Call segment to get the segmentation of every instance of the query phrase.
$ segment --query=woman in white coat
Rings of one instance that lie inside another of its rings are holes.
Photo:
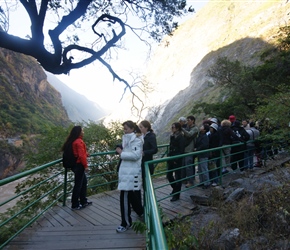
[[[117,147],[116,152],[120,155],[121,163],[119,168],[118,179],[118,188],[121,192],[120,193],[121,225],[115,230],[118,232],[124,232],[131,227],[132,223],[131,212],[131,204],[134,211],[141,217],[143,213],[143,208],[141,198],[142,177],[141,166],[143,146],[143,139],[141,135],[141,131],[135,123],[131,121],[127,121],[123,123],[124,134],[122,138],[122,147]]]

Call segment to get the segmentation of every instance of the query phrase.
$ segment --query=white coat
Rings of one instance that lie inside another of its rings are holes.
[[[118,177],[119,177],[118,190],[131,191],[141,190],[142,182],[141,164],[142,158],[143,144],[143,140],[142,136],[137,136],[134,132],[129,134],[124,134],[122,138],[122,143],[123,149],[120,157],[122,160],[119,170]]]

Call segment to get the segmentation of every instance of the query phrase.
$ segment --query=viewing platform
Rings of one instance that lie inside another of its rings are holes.
[[[66,207],[59,204],[45,212],[43,216],[33,223],[31,227],[27,228],[9,243],[4,249],[8,250],[17,250],[24,249],[28,250],[35,249],[126,249],[146,249],[146,239],[145,234],[137,234],[132,228],[123,233],[117,233],[116,229],[121,220],[120,213],[119,190],[114,190],[90,196],[89,199],[93,204],[81,210],[71,210],[69,200]],[[190,195],[197,192],[205,192],[201,189],[195,188],[182,193],[179,200],[174,202],[170,202],[170,197],[159,202],[162,209],[164,223],[165,222],[181,215],[189,215],[196,206],[191,200]],[[168,196],[172,190],[170,186],[167,185],[156,190],[156,198]],[[153,180],[154,185],[162,186],[162,184],[168,184],[166,177],[160,177]],[[133,221],[140,220],[133,210],[132,217]]]

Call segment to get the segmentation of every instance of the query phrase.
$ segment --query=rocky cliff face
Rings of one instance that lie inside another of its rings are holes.
[[[61,101],[61,95],[48,83],[46,75],[43,70],[35,60],[30,57],[4,49],[0,49],[0,179],[15,174],[20,168],[24,167],[23,156],[24,152],[24,148],[20,146],[16,147],[13,143],[13,139],[17,138],[21,135],[38,134],[48,125],[60,125],[65,126],[71,123]]]
[[[24,133],[37,133],[42,128],[39,126],[46,126],[46,124],[62,125],[66,125],[70,122],[61,100],[61,95],[48,83],[46,75],[43,70],[35,60],[30,57],[4,49],[0,49],[0,85],[1,89],[0,96],[1,100],[0,123],[2,127],[2,133],[8,126],[11,134]]]
[[[194,102],[201,100],[206,97],[212,100],[215,96],[215,91],[218,91],[207,74],[208,69],[213,65],[218,57],[225,56],[233,60],[238,60],[250,65],[254,65],[259,63],[259,55],[263,50],[272,46],[279,27],[285,26],[289,23],[290,5],[289,1],[233,1],[230,0],[221,2],[211,1],[206,5],[191,19],[187,21],[175,32],[173,37],[166,38],[156,51],[146,73],[147,80],[155,86],[155,91],[150,97],[150,106],[161,107],[160,111],[154,123],[154,128],[157,134],[164,139],[168,138],[170,123],[176,121],[181,116],[185,116],[189,115]]]
[[[23,161],[23,152],[20,148],[16,148],[12,145],[6,143],[6,141],[2,140],[0,142],[0,179],[10,176],[18,172],[26,165]]]

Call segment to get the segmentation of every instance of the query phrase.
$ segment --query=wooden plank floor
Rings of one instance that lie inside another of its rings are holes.
[[[34,249],[120,249],[146,249],[145,234],[136,234],[132,229],[124,233],[117,233],[115,229],[120,224],[119,191],[116,190],[94,195],[88,198],[94,203],[82,210],[73,211],[67,206],[64,207],[60,204],[47,211],[44,215],[29,228],[26,229],[8,244],[4,249],[15,250],[23,249],[27,250]],[[198,188],[188,190],[181,194],[181,200],[174,202],[170,202],[170,197],[160,202],[164,216],[164,221],[169,220],[180,215],[187,215],[191,213],[195,206],[191,200],[190,195],[199,192],[207,192]],[[171,186],[166,186],[156,190],[157,199],[168,196],[171,191]],[[163,184],[168,183],[165,177],[154,179],[154,186],[159,186]],[[137,215],[132,211],[133,221],[138,220]]]

